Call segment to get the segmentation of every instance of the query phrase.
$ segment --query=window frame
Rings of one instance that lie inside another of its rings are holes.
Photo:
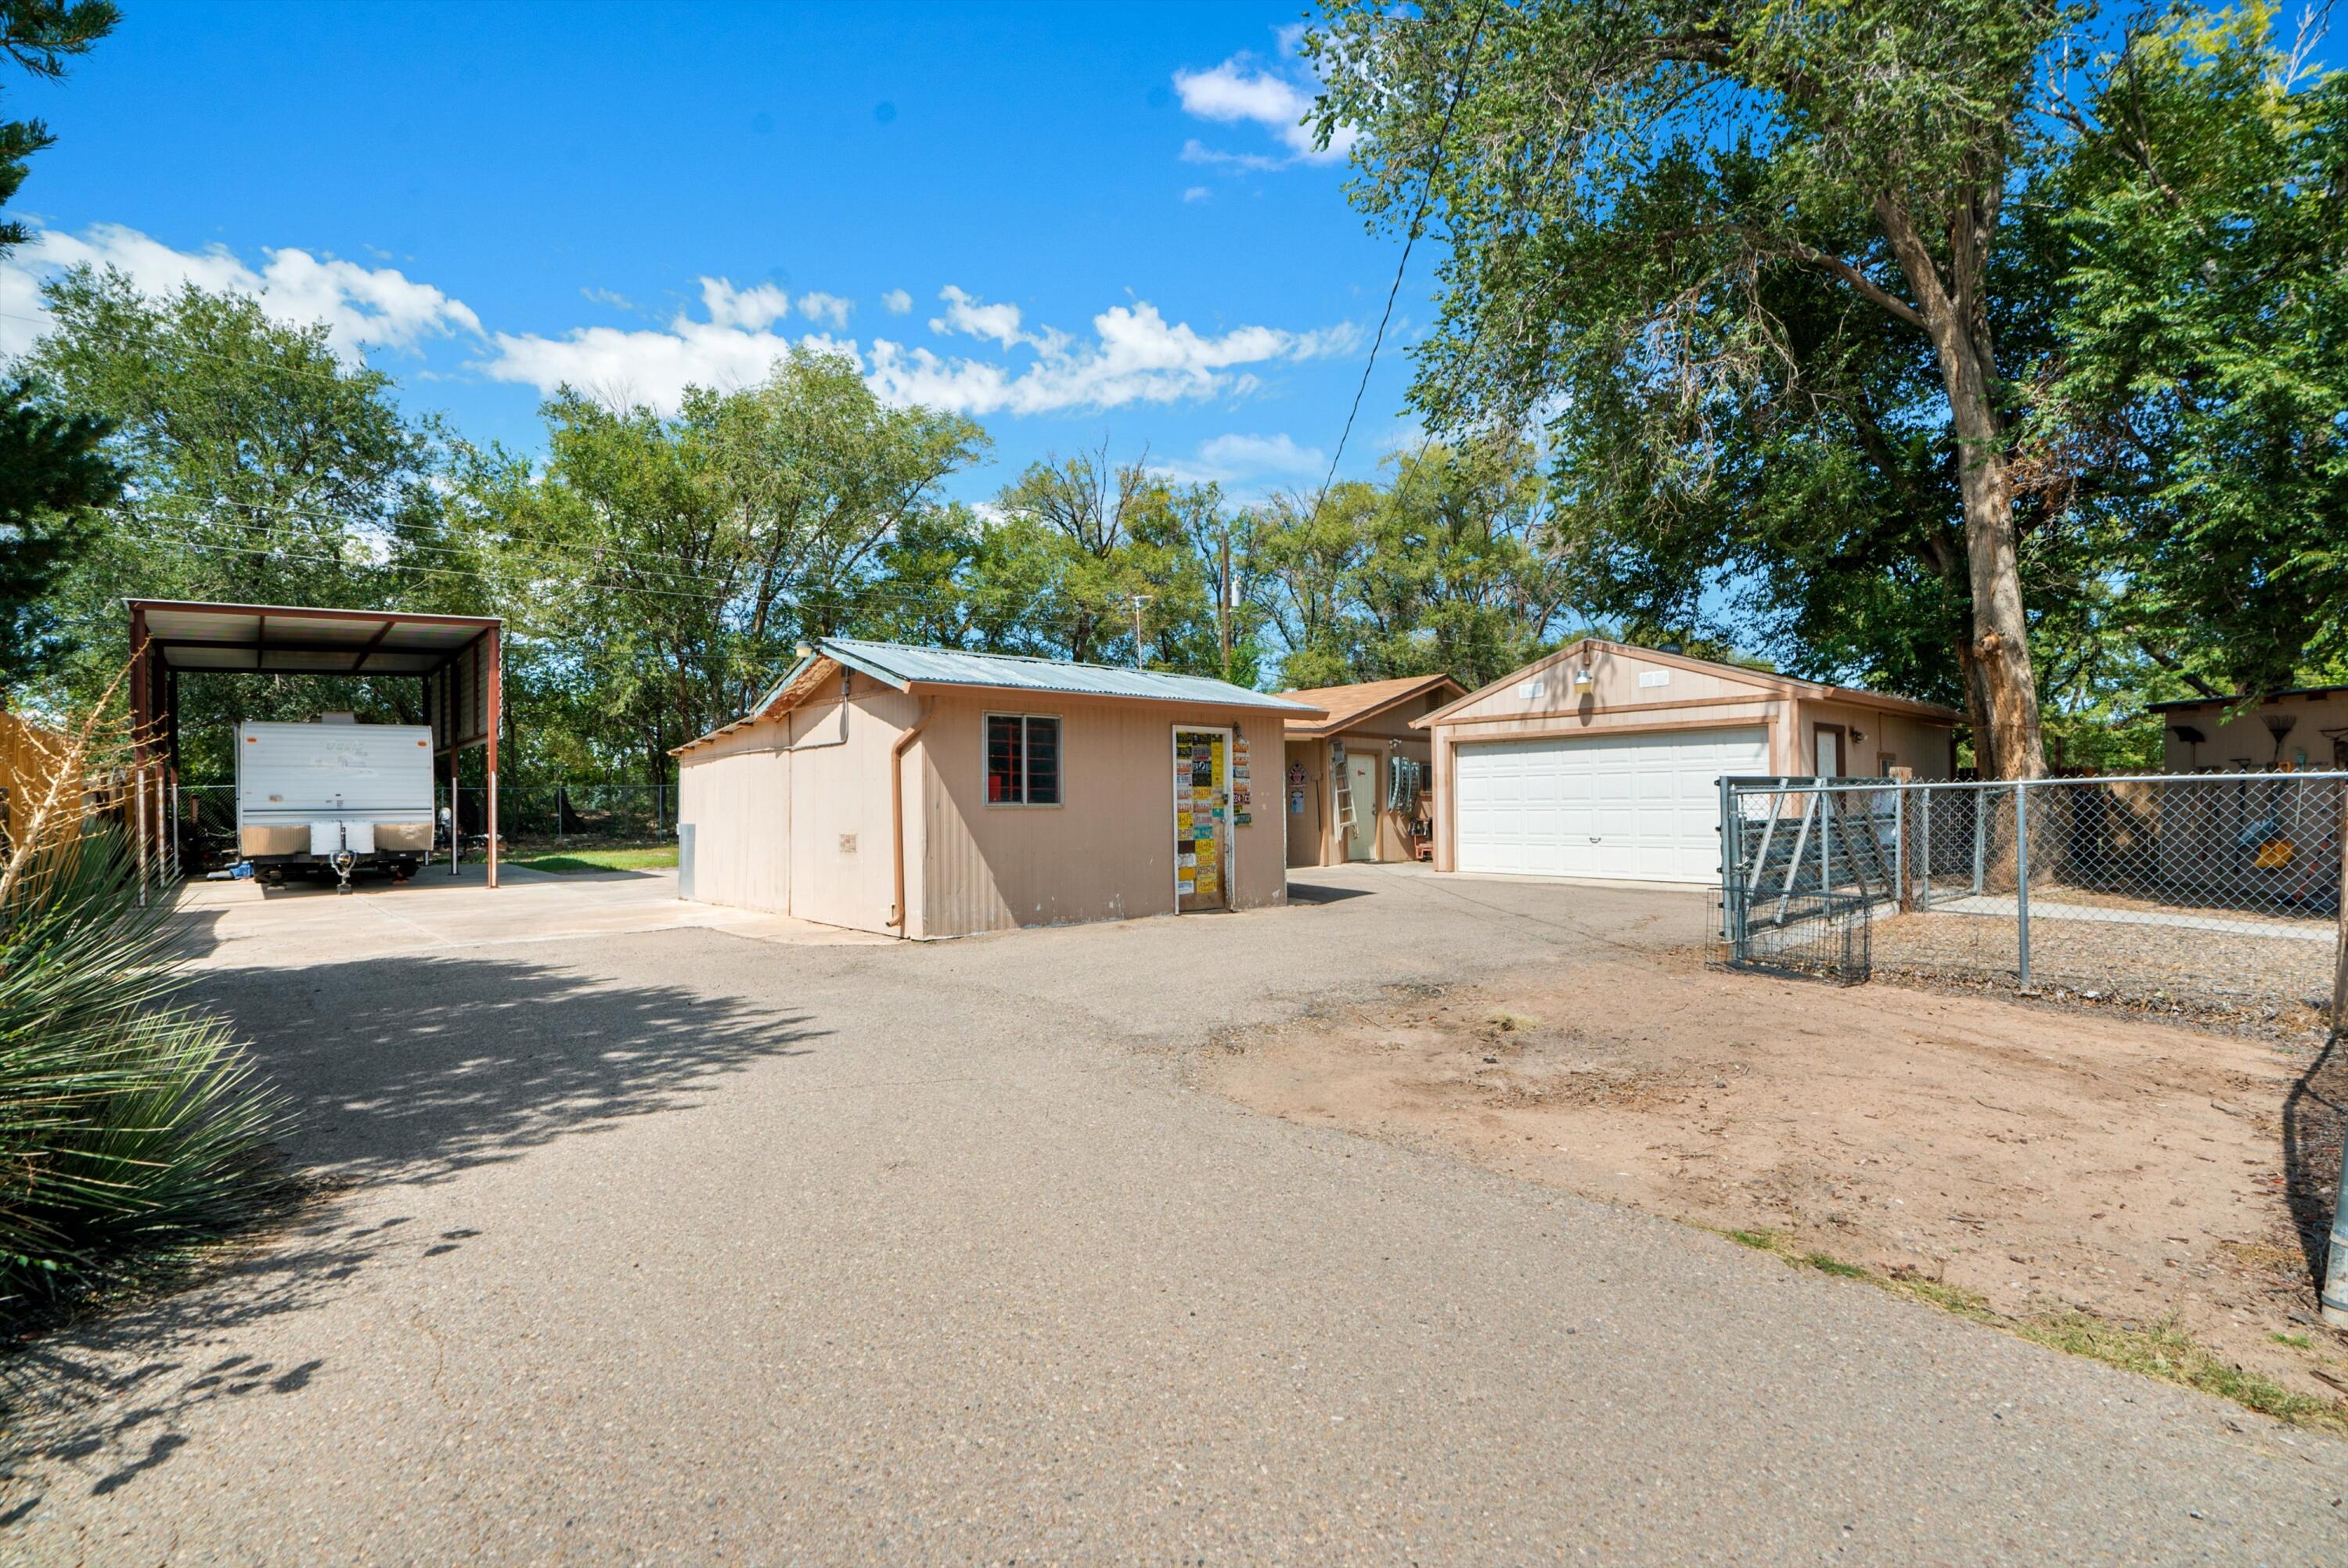
[[[981,740],[982,799],[987,809],[1025,810],[1051,810],[1064,807],[1067,793],[1064,718],[1058,713],[989,709],[982,712]],[[1017,722],[1019,741],[1018,764],[1021,799],[994,801],[988,787],[991,768],[991,731],[993,721],[999,719]],[[1039,721],[1051,723],[1055,734],[1054,760],[1056,797],[1049,801],[1033,801],[1033,773],[1030,758],[1030,724]]]

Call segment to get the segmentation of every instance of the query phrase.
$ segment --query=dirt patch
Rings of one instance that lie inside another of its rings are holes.
[[[1793,1250],[1854,1263],[1886,1276],[1943,1283],[2010,1317],[2079,1312],[2123,1325],[2173,1323],[2227,1359],[2299,1393],[2333,1400],[2348,1389],[2348,1343],[2319,1326],[2315,1294],[2348,1083],[2348,1067],[2286,1044],[2163,1024],[1885,986],[1842,987],[1708,969],[1693,955],[1550,965],[1435,995],[1387,996],[1357,1009],[1220,1042],[1200,1061],[1203,1084],[1265,1112],[1459,1154],[1493,1168],[1727,1231],[1771,1234]]]

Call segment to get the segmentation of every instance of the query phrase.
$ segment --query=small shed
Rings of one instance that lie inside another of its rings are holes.
[[[1913,699],[1792,679],[1767,671],[1588,637],[1414,722],[1432,738],[1436,807],[1434,862],[1437,869],[1704,884],[1719,875],[1719,779],[1725,775],[1879,777],[1900,766],[1925,779],[1952,775],[1956,711]]]
[[[1209,678],[847,639],[817,641],[745,717],[680,748],[680,895],[698,900],[762,909],[838,926],[931,939],[1012,927],[1275,905],[1287,897],[1275,770],[1284,721],[1319,716],[1314,708]]]
[[[2150,705],[2165,724],[2163,773],[2190,773],[2348,768],[2348,684],[2289,690],[2262,697],[2242,695],[2199,698]]]
[[[1466,694],[1448,674],[1431,674],[1284,692],[1288,699],[1326,711],[1323,719],[1292,719],[1287,723],[1282,809],[1287,826],[1287,863],[1292,867],[1414,859],[1423,840],[1431,748],[1426,733],[1412,727],[1413,722]]]

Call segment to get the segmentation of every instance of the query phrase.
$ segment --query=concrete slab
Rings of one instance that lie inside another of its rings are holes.
[[[561,876],[503,866],[498,889],[486,887],[483,866],[471,863],[452,878],[445,866],[435,866],[401,885],[378,877],[363,878],[347,896],[327,884],[299,882],[271,889],[253,880],[189,883],[180,891],[174,918],[195,968],[296,968],[406,955],[436,954],[687,928],[716,929],[745,939],[784,944],[885,945],[893,939],[770,914],[680,900],[674,869]]]

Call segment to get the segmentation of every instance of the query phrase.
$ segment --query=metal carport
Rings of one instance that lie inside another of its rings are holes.
[[[129,696],[133,734],[135,820],[142,864],[166,849],[166,794],[178,784],[178,690],[182,675],[294,674],[410,678],[422,682],[438,774],[453,788],[458,753],[475,745],[485,747],[488,848],[487,886],[498,886],[498,734],[501,703],[501,618],[410,612],[133,599],[126,600],[133,655]]]

